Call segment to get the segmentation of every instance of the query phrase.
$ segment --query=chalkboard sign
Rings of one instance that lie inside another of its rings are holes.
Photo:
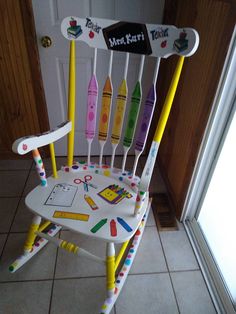
[[[103,33],[107,47],[107,48],[112,50],[129,52],[139,54],[143,54],[148,55],[152,54],[152,50],[150,45],[149,38],[147,33],[146,24],[133,23],[123,22],[119,22],[103,29]]]

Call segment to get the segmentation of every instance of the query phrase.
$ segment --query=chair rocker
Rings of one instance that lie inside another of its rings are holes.
[[[76,255],[102,263],[106,269],[106,281],[107,295],[101,309],[101,313],[110,313],[127,277],[142,237],[151,203],[148,190],[158,150],[174,97],[185,57],[191,55],[197,50],[199,39],[197,32],[191,28],[179,29],[173,26],[142,24],[91,18],[66,17],[62,22],[61,29],[63,36],[70,41],[69,74],[68,105],[68,120],[53,130],[40,135],[23,137],[15,141],[13,145],[13,151],[21,155],[32,152],[37,172],[41,183],[28,194],[25,200],[26,206],[35,214],[26,239],[22,255],[13,262],[9,269],[13,273],[35,255],[49,242]],[[75,100],[75,81],[76,77],[75,62],[75,47],[76,41],[85,41],[94,51],[93,73],[88,88],[87,118],[85,134],[88,144],[88,155],[87,162],[74,160]],[[180,56],[164,104],[144,169],[140,179],[136,174],[136,169],[141,155],[145,146],[156,102],[156,84],[160,60],[175,54]],[[103,164],[103,149],[108,139],[113,92],[111,75],[113,60],[113,50],[125,53],[124,76],[119,88],[114,106],[114,118],[111,124],[111,137],[112,153],[110,166]],[[127,114],[128,120],[124,129],[123,146],[124,151],[122,169],[114,168],[116,150],[121,138],[128,91],[126,81],[130,53],[140,54],[140,67],[137,82],[132,93],[131,102]],[[102,240],[106,242],[106,251],[103,259],[72,243],[54,237],[63,226],[72,231]],[[156,58],[156,65],[153,74],[153,81],[144,103],[140,119],[141,123],[137,126],[140,105],[142,100],[142,89],[141,85],[144,62],[147,57]],[[96,77],[97,49],[110,50],[110,60],[108,66],[108,75],[103,90],[99,91]],[[61,138],[67,135],[68,150],[67,163],[61,170],[57,170],[54,148],[54,142]],[[90,161],[91,145],[96,133],[96,120],[98,92],[102,92],[102,101],[97,133],[100,146],[100,155],[98,164]],[[49,144],[53,172],[52,176],[46,177],[44,166],[38,148]],[[126,160],[128,152],[135,141],[135,154],[133,170],[126,170]],[[115,254],[115,243],[123,243],[119,253]],[[115,278],[115,272],[120,270]]]

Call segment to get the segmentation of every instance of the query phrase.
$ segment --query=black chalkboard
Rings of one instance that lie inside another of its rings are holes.
[[[112,50],[119,51],[129,52],[139,54],[151,55],[152,51],[147,32],[146,25],[137,23],[119,22],[103,29],[103,33],[107,48]]]

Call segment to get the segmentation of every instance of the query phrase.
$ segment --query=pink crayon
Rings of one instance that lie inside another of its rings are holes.
[[[87,118],[86,129],[85,134],[87,139],[93,139],[95,134],[96,122],[97,105],[98,93],[98,85],[97,80],[95,75],[93,75],[89,83],[88,90],[88,97],[87,114]]]

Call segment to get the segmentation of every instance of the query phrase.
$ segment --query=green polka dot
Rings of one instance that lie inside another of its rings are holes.
[[[145,192],[141,191],[140,190],[140,195],[144,195]]]
[[[79,161],[79,164],[85,164],[85,161]]]
[[[41,158],[40,160],[39,158],[38,163],[41,164],[42,162]]]
[[[9,268],[9,270],[11,273],[14,269],[15,268],[11,265]]]
[[[95,173],[98,174],[100,172],[97,170],[95,170]]]

